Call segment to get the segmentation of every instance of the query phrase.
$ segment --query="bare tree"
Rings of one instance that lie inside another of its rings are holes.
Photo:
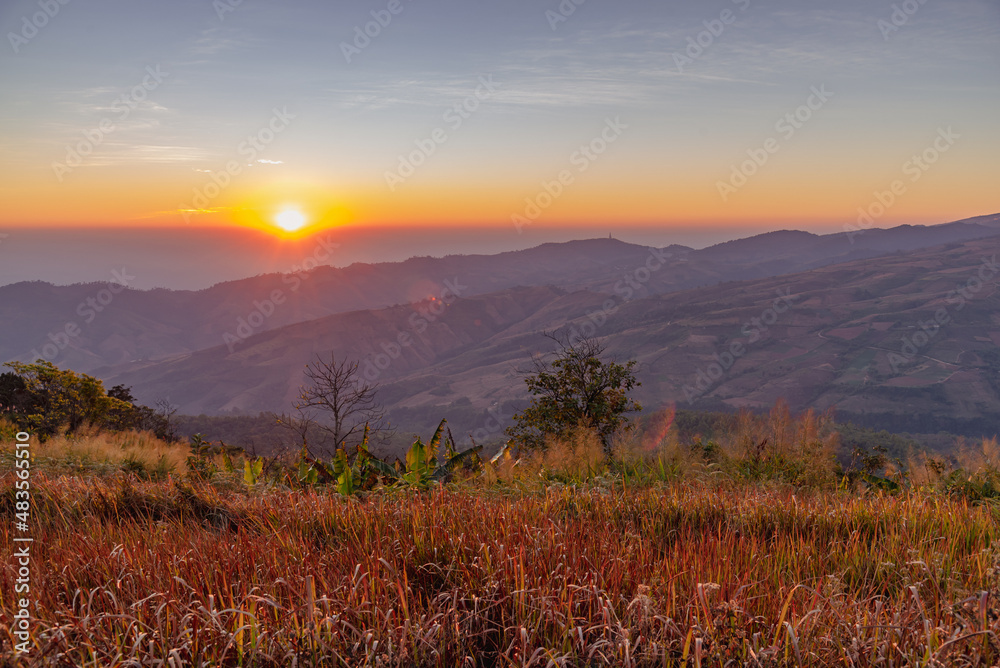
[[[171,442],[179,440],[177,436],[175,428],[174,417],[178,411],[179,407],[171,402],[168,397],[157,399],[155,412],[156,416],[160,422],[162,437]]]
[[[304,449],[309,453],[311,441],[314,447],[319,444],[314,436],[318,426],[314,418],[308,411],[297,407],[294,413],[283,413],[275,416],[276,422],[279,426],[283,427],[291,431],[298,442],[295,445]]]
[[[377,439],[386,436],[389,429],[384,408],[376,397],[378,385],[367,382],[359,373],[359,362],[346,360],[337,361],[331,353],[329,360],[319,357],[306,367],[304,374],[307,384],[300,388],[300,396],[295,408],[303,415],[310,408],[326,414],[326,421],[317,421],[318,426],[332,437],[333,448],[347,447],[359,443],[363,436],[365,425],[369,426],[371,436]]]

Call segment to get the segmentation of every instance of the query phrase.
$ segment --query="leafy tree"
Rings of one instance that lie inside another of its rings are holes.
[[[6,364],[20,380],[20,386],[9,378],[4,382],[7,387],[14,387],[14,395],[21,397],[8,413],[21,426],[38,434],[41,439],[57,434],[64,427],[70,434],[86,423],[103,424],[111,412],[125,410],[128,405],[120,400],[107,396],[100,380],[87,375],[60,369],[48,361],[40,360],[31,364],[12,362]]]
[[[167,440],[176,440],[170,421],[172,412],[164,408],[158,411],[135,403],[130,389],[119,384],[106,393],[101,381],[88,375],[60,369],[48,361],[40,360],[34,363],[11,362],[6,364],[12,371],[0,375],[0,414],[12,419],[19,427],[36,433],[42,440],[62,432],[73,433],[85,424],[116,431],[130,430],[151,431],[158,437]]]
[[[108,397],[115,400],[108,412],[103,422],[97,425],[115,431],[131,430],[152,432],[157,438],[168,441],[179,441],[175,431],[172,419],[177,410],[164,399],[158,400],[156,409],[135,403],[135,399],[131,396],[131,389],[118,385],[108,392]]]
[[[593,430],[600,439],[606,456],[611,456],[612,438],[616,432],[629,427],[628,413],[640,411],[642,406],[628,397],[628,392],[641,384],[636,381],[633,370],[637,363],[633,360],[623,365],[612,361],[601,361],[606,346],[593,339],[585,338],[576,341],[560,338],[553,334],[545,334],[559,345],[558,357],[549,364],[539,357],[534,360],[535,373],[524,380],[533,397],[529,406],[521,412],[514,415],[515,424],[506,430],[507,435],[515,440],[520,447],[527,449],[544,449],[546,436],[568,437],[572,430],[581,426]]]
[[[107,392],[107,395],[112,398],[117,399],[126,403],[133,404],[136,402],[131,392],[131,388],[130,388],[120,384],[115,386]]]
[[[23,379],[15,373],[7,372],[0,375],[0,414],[9,415],[28,412],[31,408],[34,398],[28,390],[27,386]]]

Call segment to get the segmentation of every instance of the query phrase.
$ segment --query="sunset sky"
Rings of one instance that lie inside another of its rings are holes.
[[[729,0],[695,3],[635,0],[539,1],[382,0],[344,2],[237,0],[116,1],[10,0],[0,6],[4,42],[0,54],[0,231],[51,226],[275,225],[278,214],[293,228],[299,215],[315,226],[456,225],[515,230],[515,215],[530,221],[526,231],[566,227],[753,228],[776,226],[831,230],[851,221],[897,178],[907,187],[876,224],[941,222],[995,212],[1000,144],[1000,4],[983,0],[796,2]],[[920,168],[907,162],[926,151],[937,160]]]

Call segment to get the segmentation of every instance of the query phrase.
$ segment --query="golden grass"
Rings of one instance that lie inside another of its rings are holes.
[[[527,465],[550,477],[570,479],[585,479],[596,475],[605,470],[603,447],[595,431],[579,426],[564,438],[547,438],[547,448],[530,456]]]
[[[642,479],[654,473],[660,478],[722,477],[756,481],[771,480],[803,487],[835,487],[837,483],[835,455],[840,446],[832,415],[808,411],[795,417],[791,414],[786,403],[780,401],[767,416],[745,412],[738,414],[735,429],[710,441],[697,438],[694,443],[682,443],[679,438],[671,410],[662,411],[653,418],[644,433],[621,435],[614,443],[614,459],[628,471]]]
[[[126,465],[137,471],[168,471],[175,474],[184,474],[187,470],[186,458],[191,453],[186,443],[169,443],[159,439],[149,432],[109,432],[85,427],[72,435],[60,435],[39,443],[37,438],[31,438],[31,449],[34,457],[45,463],[65,466],[78,469],[95,468],[99,472],[121,468]],[[0,452],[10,454],[14,449],[14,441],[10,439],[0,443]]]
[[[599,437],[590,429],[579,427],[563,438],[552,437],[546,438],[546,449],[527,453],[515,458],[507,452],[494,464],[486,463],[482,480],[489,486],[501,481],[507,484],[517,484],[522,487],[544,485],[546,481],[585,481],[606,472],[607,465]]]

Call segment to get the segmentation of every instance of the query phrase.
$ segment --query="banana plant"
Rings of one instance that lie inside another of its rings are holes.
[[[233,473],[236,469],[231,457],[227,451],[224,449],[221,453],[223,465],[223,469],[228,473]]]
[[[230,453],[239,453],[242,449],[227,445],[221,440],[217,446],[204,439],[201,434],[195,434],[190,439],[191,454],[187,459],[189,470],[197,472],[203,477],[209,477],[219,470],[213,457],[220,454],[222,462],[222,470],[231,474],[237,471]]]
[[[319,474],[317,469],[304,458],[301,458],[298,467],[298,479],[301,483],[309,485],[316,485],[319,481]]]
[[[341,494],[349,496],[362,489],[369,479],[371,455],[367,449],[369,438],[369,427],[366,425],[362,442],[357,447],[357,453],[352,462],[343,448],[338,448],[329,465],[311,457],[304,447],[300,457],[298,476],[300,482],[311,485],[319,483],[332,483]]]
[[[252,486],[256,484],[261,480],[263,472],[264,460],[261,456],[253,460],[247,459],[244,463],[244,481],[248,486]]]
[[[298,480],[305,484],[332,484],[341,494],[348,495],[374,487],[381,480],[397,485],[418,488],[425,488],[432,483],[445,480],[466,461],[478,458],[481,446],[458,453],[454,446],[454,440],[448,429],[448,439],[444,438],[447,422],[442,420],[430,441],[426,445],[418,436],[406,456],[406,463],[398,469],[375,456],[368,450],[369,430],[367,424],[361,444],[357,446],[353,460],[343,448],[339,448],[328,464],[313,458],[303,448],[298,469]],[[438,455],[443,445],[444,452],[440,461]]]
[[[356,491],[353,478],[352,466],[347,456],[346,452],[342,449],[338,449],[333,460],[333,474],[336,479],[336,487],[339,492],[346,496],[350,496]],[[366,435],[365,441],[367,441],[367,428]],[[357,463],[356,457],[355,463]]]
[[[464,462],[474,458],[478,460],[478,454],[482,449],[482,445],[458,453],[454,447],[454,439],[450,437],[445,443],[444,463],[439,463],[437,455],[442,443],[446,420],[442,420],[430,441],[426,444],[418,437],[406,455],[405,469],[401,471],[376,458],[372,458],[371,464],[381,475],[399,485],[417,488],[425,488],[432,483],[444,481]]]

